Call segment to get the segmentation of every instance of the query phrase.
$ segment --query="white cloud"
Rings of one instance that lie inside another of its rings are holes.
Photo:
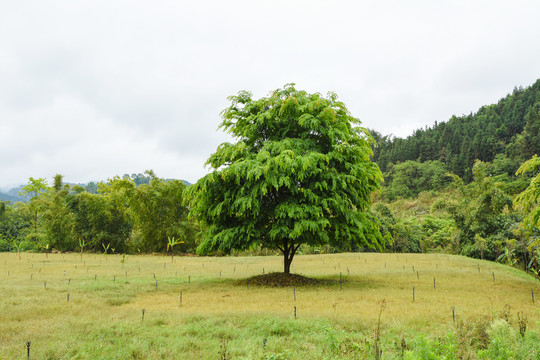
[[[289,82],[295,82],[298,88],[320,92],[335,91],[364,125],[385,134],[405,136],[417,128],[448,120],[452,114],[467,114],[506,95],[515,86],[532,84],[540,72],[540,47],[536,46],[540,25],[536,18],[540,8],[540,3],[530,0],[504,1],[377,1],[193,1],[153,2],[116,0],[84,2],[46,1],[20,1],[4,4],[0,17],[0,175],[0,185],[24,183],[30,177],[51,177],[57,173],[65,174],[66,181],[88,181],[152,169],[160,176],[182,178],[193,181],[204,174],[203,163],[227,136],[216,130],[220,122],[219,114],[227,105],[226,97],[245,89],[259,97]]]

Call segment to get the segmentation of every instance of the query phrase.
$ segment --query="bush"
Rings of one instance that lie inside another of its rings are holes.
[[[440,359],[459,359],[460,357],[458,353],[459,346],[453,333],[448,333],[447,335],[436,340],[427,339],[421,335],[414,339],[411,345],[411,349],[406,351],[404,355],[404,359],[431,359],[435,360]]]
[[[506,320],[498,319],[493,322],[487,330],[490,340],[487,349],[479,352],[480,359],[497,359],[536,360],[540,358],[540,340],[535,332],[530,331],[525,333],[523,337],[514,329],[510,326]]]
[[[1,234],[0,235],[0,252],[8,252],[12,251],[13,247],[11,243]]]

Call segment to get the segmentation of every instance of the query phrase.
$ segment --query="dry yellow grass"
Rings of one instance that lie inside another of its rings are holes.
[[[540,282],[518,270],[495,263],[456,256],[433,254],[395,254],[359,253],[296,256],[291,271],[310,277],[331,278],[336,282],[327,286],[308,286],[295,288],[296,302],[292,288],[272,288],[248,287],[244,280],[258,274],[281,271],[282,257],[175,257],[173,262],[167,256],[127,256],[123,264],[119,255],[84,254],[81,261],[79,254],[22,254],[22,261],[13,253],[1,253],[0,258],[0,343],[9,346],[24,339],[38,339],[43,342],[56,340],[67,332],[92,333],[105,326],[138,326],[142,321],[142,308],[146,313],[146,321],[180,323],[193,316],[223,318],[234,317],[260,317],[293,318],[295,306],[298,320],[320,318],[344,326],[371,329],[376,325],[382,299],[387,303],[381,318],[385,328],[394,331],[412,330],[427,333],[442,333],[453,325],[452,307],[458,320],[479,317],[492,317],[509,304],[514,323],[518,311],[528,314],[528,329],[540,329]],[[532,302],[531,290],[535,293],[536,301]],[[339,284],[340,272],[343,280],[342,289]]]
[[[77,254],[50,254],[47,259],[44,254],[24,254],[21,261],[14,254],[1,254],[2,305],[16,304],[31,313],[33,303],[66,297],[69,291],[72,302],[81,298],[91,298],[115,306],[115,310],[153,308],[166,311],[207,314],[257,313],[291,317],[295,305],[299,316],[340,318],[372,324],[378,316],[379,302],[385,298],[387,304],[384,314],[385,320],[408,326],[415,323],[429,330],[452,323],[452,307],[459,318],[492,314],[508,304],[512,309],[530,314],[531,326],[537,327],[540,304],[540,282],[518,271],[499,264],[456,256],[432,254],[368,254],[307,255],[295,257],[292,271],[306,276],[333,278],[336,285],[297,287],[295,302],[292,288],[279,289],[248,287],[237,280],[264,273],[281,271],[281,257],[175,257],[173,264],[170,257],[158,256],[128,256],[123,265],[120,256],[85,254],[81,260]],[[537,300],[533,305],[531,291],[535,292]],[[342,290],[339,284],[340,272],[343,280]],[[178,305],[181,290],[183,306]]]

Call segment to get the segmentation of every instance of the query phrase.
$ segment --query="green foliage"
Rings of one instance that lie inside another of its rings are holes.
[[[187,219],[187,209],[182,203],[182,196],[185,186],[183,181],[158,179],[153,172],[147,171],[148,184],[137,186],[129,176],[123,179],[116,177],[108,183],[90,184],[86,187],[80,185],[70,186],[62,182],[63,176],[58,174],[54,178],[52,187],[48,187],[45,180],[30,178],[29,183],[21,191],[30,201],[24,203],[20,202],[12,205],[6,202],[0,202],[0,249],[7,251],[14,250],[13,241],[21,244],[20,249],[27,249],[45,251],[52,249],[63,251],[82,251],[86,248],[91,251],[101,252],[103,246],[110,244],[110,248],[120,252],[137,249],[148,252],[165,250],[165,239],[169,236],[181,239],[182,251],[193,250],[196,246],[198,226],[196,222]]]
[[[373,214],[377,219],[379,226],[380,231],[384,239],[384,243],[385,243],[387,247],[391,246],[393,251],[396,252],[394,241],[394,236],[395,232],[396,220],[392,212],[389,207],[384,204],[380,203],[376,203],[373,207]]]
[[[12,241],[23,241],[31,230],[31,215],[27,210],[29,204],[19,203],[12,205],[5,202],[0,202],[0,251],[12,251]]]
[[[46,180],[42,178],[36,179],[30,177],[27,185],[22,188],[20,195],[31,200],[27,209],[33,213],[32,221],[33,225],[33,232],[28,233],[26,238],[36,244],[43,236],[41,229],[39,225],[40,217],[40,213],[43,209],[43,203],[42,198],[46,193],[48,188]]]
[[[382,238],[376,226],[368,219],[371,193],[378,189],[382,178],[379,168],[370,161],[372,138],[333,93],[325,97],[296,90],[292,84],[276,90],[269,96],[255,101],[246,90],[229,98],[231,105],[223,111],[221,127],[238,141],[234,144],[222,143],[206,163],[214,170],[187,189],[187,195],[192,217],[197,218],[207,226],[203,240],[198,249],[201,254],[216,251],[229,252],[234,249],[244,250],[259,245],[271,249],[279,249],[284,255],[284,271],[289,273],[290,263],[300,244],[316,245],[348,243],[352,240],[380,249]]]
[[[529,108],[524,118],[525,124],[526,124],[524,130],[516,139],[513,143],[508,146],[507,152],[514,158],[521,162],[531,158],[533,156],[540,153],[540,99],[537,99],[533,106]]]
[[[167,248],[167,252],[171,247],[171,253],[175,244],[176,245],[184,242],[179,240],[178,240],[173,237],[168,237]]]
[[[132,180],[135,185],[137,186],[144,185],[148,185],[155,176],[153,173],[150,176],[146,171],[145,174],[140,174],[142,173],[136,174],[130,174],[132,175],[124,174],[122,178],[122,179],[127,180]]]
[[[183,243],[183,241],[178,240],[173,237],[168,237],[167,247],[167,251],[169,251],[169,247],[171,251],[171,259],[173,262],[174,256],[174,247],[175,245]]]
[[[446,215],[438,214],[439,215],[410,216],[403,214],[396,210],[396,214],[385,204],[378,202],[373,206],[373,211],[379,222],[381,232],[385,238],[389,248],[394,252],[409,252],[413,253],[424,252],[452,252],[452,242],[455,237],[456,230],[454,221]]]
[[[508,247],[504,247],[504,251],[503,252],[497,259],[497,260],[506,264],[510,266],[514,266],[518,260],[519,259],[515,258],[515,249],[509,249]]]
[[[454,334],[450,332],[445,336],[435,340],[429,339],[422,335],[419,335],[410,342],[411,349],[405,352],[403,359],[412,360],[429,360],[448,359],[446,360],[455,359],[460,359],[459,352],[459,348]]]
[[[540,204],[539,200],[540,196],[540,158],[536,155],[522,164],[522,166],[518,169],[517,174],[522,174],[528,172],[533,172],[537,174],[532,179],[527,189],[518,195],[515,200],[515,204],[523,209],[527,214],[523,222],[523,226],[527,228],[533,228],[539,224],[540,224]]]
[[[84,250],[84,248],[85,248],[87,244],[86,243],[83,239],[79,239],[79,246],[81,250],[81,258]]]
[[[421,248],[420,244],[424,236],[422,225],[419,222],[415,217],[411,217],[398,220],[394,228],[393,252],[400,252],[417,253],[421,252]]]
[[[503,184],[494,180],[489,174],[490,165],[477,160],[473,168],[474,181],[467,185],[458,177],[454,175],[454,184],[455,190],[451,197],[443,198],[437,201],[433,207],[433,211],[444,210],[451,215],[459,232],[457,241],[454,245],[454,252],[480,258],[494,260],[502,253],[504,240],[512,236],[512,230],[517,219],[512,211],[512,198],[505,193]]]
[[[447,172],[443,163],[439,161],[429,161],[422,163],[410,160],[396,165],[388,164],[387,171],[384,175],[385,180],[384,195],[388,200],[394,200],[398,198],[406,198],[417,197],[421,191],[435,191],[440,190],[451,182],[451,178],[447,176]]]
[[[73,227],[73,215],[68,206],[70,187],[69,185],[62,186],[62,175],[56,175],[54,181],[54,186],[47,191],[43,198],[43,207],[42,224],[45,235],[39,247],[44,248],[48,245],[61,251],[70,251],[75,249],[77,245],[77,241],[72,237]]]
[[[0,252],[8,252],[12,250],[12,244],[7,240],[3,234],[0,234]]]
[[[423,218],[421,222],[424,235],[420,243],[421,244],[422,252],[444,252],[449,253],[451,252],[452,242],[454,240],[456,231],[454,221],[450,218],[430,215]]]
[[[129,213],[133,221],[135,236],[133,247],[153,252],[166,252],[167,239],[170,237],[178,239],[181,251],[193,250],[196,246],[198,228],[195,221],[190,221],[187,217],[189,211],[183,203],[183,193],[186,187],[182,181],[176,180],[167,181],[159,178],[149,170],[147,173],[151,179],[148,184],[144,184],[136,187],[126,179],[113,181],[112,187],[119,189],[121,181],[128,197]]]
[[[109,244],[118,251],[122,252],[126,250],[127,245],[126,242],[131,232],[132,227],[130,221],[122,210],[115,201],[114,197],[109,194],[91,194],[84,191],[74,194],[70,199],[69,207],[74,219],[72,236],[75,242],[74,248],[76,248],[79,241],[84,242],[89,250],[100,252],[104,245]]]
[[[34,178],[30,176],[28,184],[23,187],[20,193],[20,195],[28,199],[33,200],[37,199],[40,196],[45,194],[48,188],[47,181],[43,178],[34,179]]]
[[[521,359],[534,360],[540,358],[540,340],[535,332],[527,332],[523,337],[504,320],[500,319],[494,321],[487,330],[489,335],[490,339],[487,349],[479,352],[479,358],[494,360]]]
[[[384,172],[388,172],[390,164],[404,163],[409,160],[418,162],[437,161],[444,163],[446,170],[460,176],[467,183],[472,181],[472,168],[475,160],[480,160],[486,162],[494,161],[498,155],[505,154],[510,161],[503,164],[508,170],[535,154],[540,153],[540,140],[539,136],[540,122],[540,79],[528,88],[517,88],[510,94],[495,104],[484,106],[474,114],[459,116],[454,116],[446,122],[437,123],[432,127],[417,130],[410,136],[405,139],[382,135],[372,132],[379,145],[374,151],[374,159]],[[513,172],[507,171],[508,175],[512,176]]]
[[[98,189],[97,184],[93,182],[89,182],[85,188],[86,188],[86,191],[92,194],[96,194],[98,193]]]

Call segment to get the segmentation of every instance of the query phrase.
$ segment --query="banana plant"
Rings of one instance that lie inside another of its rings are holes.
[[[107,262],[107,256],[108,250],[110,246],[110,243],[109,243],[105,246],[104,242],[103,244],[102,242],[102,247],[104,248],[104,252],[106,260]]]
[[[81,255],[80,253],[81,259],[82,260],[83,251],[85,246],[87,245],[85,241],[80,239],[79,240],[79,244],[81,251]]]
[[[515,249],[509,250],[507,246],[504,249],[504,253],[500,255],[497,259],[499,261],[513,267],[517,262],[518,259],[514,258]]]
[[[531,250],[531,259],[527,265],[527,269],[532,273],[534,274],[536,278],[540,279],[540,248],[535,248],[537,249]]]
[[[184,241],[176,240],[175,237],[172,237],[172,238],[168,236],[167,251],[168,251],[170,247],[171,251],[171,258],[173,263],[174,261],[174,254],[173,249],[174,245],[182,243],[184,243]]]
[[[20,261],[21,259],[20,250],[22,243],[22,242],[21,240],[18,244],[15,240],[13,241],[13,245],[17,250],[17,254]]]

